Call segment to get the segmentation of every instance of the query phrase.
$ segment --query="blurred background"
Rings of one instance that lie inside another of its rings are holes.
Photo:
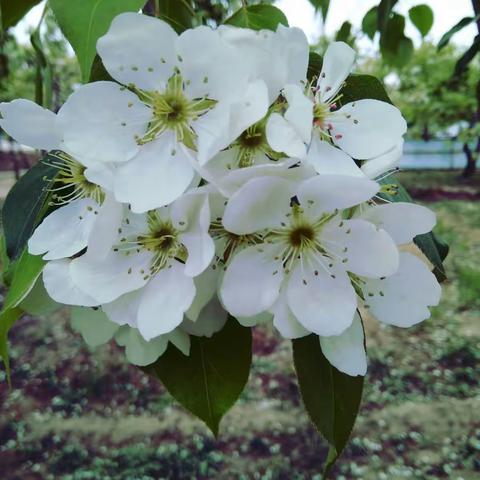
[[[339,479],[480,479],[480,218],[480,70],[480,0],[280,0],[273,3],[284,11],[291,25],[304,29],[313,48],[322,54],[330,40],[344,40],[359,52],[355,72],[375,75],[383,80],[394,103],[401,109],[410,126],[398,177],[416,199],[438,213],[437,232],[451,247],[446,263],[448,279],[443,285],[443,299],[428,322],[407,330],[381,325],[367,319],[367,344],[370,362],[362,408],[351,441],[331,477]],[[269,479],[319,479],[327,449],[311,426],[301,402],[293,371],[289,341],[282,341],[272,328],[254,330],[254,361],[249,383],[239,402],[223,420],[219,439],[214,439],[201,423],[180,408],[159,383],[125,362],[122,352],[113,344],[91,351],[70,328],[67,312],[60,311],[41,317],[26,316],[10,331],[13,391],[8,392],[3,370],[0,374],[0,470],[4,479]],[[72,50],[57,27],[43,1],[0,37],[0,102],[26,97],[56,110],[80,82],[80,73]],[[39,159],[36,153],[11,141],[0,129],[0,205],[20,174]],[[240,6],[240,1],[194,0],[201,23],[218,24]],[[387,3],[392,8],[382,28],[377,17]]]

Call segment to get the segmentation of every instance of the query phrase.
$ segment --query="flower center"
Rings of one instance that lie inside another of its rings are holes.
[[[236,161],[236,165],[230,166],[230,168],[243,168],[253,166],[255,162],[255,156],[259,154],[263,154],[274,160],[278,160],[282,156],[278,153],[273,151],[267,141],[265,129],[266,125],[266,118],[253,125],[243,132],[233,145],[234,146],[238,147],[238,153]]]
[[[143,137],[137,139],[138,144],[144,144],[154,140],[160,135],[168,130],[173,131],[176,135],[177,141],[184,143],[190,149],[195,150],[197,135],[190,124],[211,109],[217,102],[208,98],[190,99],[185,95],[185,84],[180,74],[177,72],[169,79],[165,90],[162,92],[155,91],[151,92],[142,91],[132,87],[142,101],[152,109],[152,116],[147,131]]]
[[[291,245],[296,248],[302,247],[315,239],[315,232],[313,228],[309,225],[305,225],[297,227],[290,231],[289,236],[289,240]]]
[[[66,153],[59,151],[49,153],[48,159],[43,163],[58,170],[55,180],[54,186],[49,191],[53,192],[49,205],[64,205],[81,198],[91,198],[100,204],[103,202],[104,194],[100,186],[89,181],[85,176],[86,167]]]

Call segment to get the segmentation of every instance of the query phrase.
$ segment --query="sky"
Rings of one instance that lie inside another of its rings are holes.
[[[276,5],[283,10],[291,26],[296,26],[304,30],[311,43],[315,43],[324,28],[327,35],[332,36],[340,27],[343,22],[347,20],[351,22],[355,30],[360,31],[363,15],[373,6],[378,4],[378,0],[331,0],[330,7],[325,25],[323,26],[320,16],[315,14],[314,9],[308,0],[276,0]],[[435,14],[434,24],[427,38],[435,42],[439,40],[443,34],[462,18],[473,14],[471,0],[399,0],[394,10],[407,15],[409,8],[420,3],[425,3],[431,6]],[[43,5],[39,5],[31,10],[24,20],[14,29],[14,33],[22,43],[28,43],[29,39],[27,33],[28,29],[37,24],[42,13]],[[471,44],[476,32],[475,25],[470,25],[457,34],[454,38],[454,43],[467,46]],[[413,25],[407,21],[406,33],[413,39],[416,44],[420,43],[421,39],[420,35]],[[367,51],[373,47],[368,37],[364,36],[357,41],[358,48],[362,51]]]

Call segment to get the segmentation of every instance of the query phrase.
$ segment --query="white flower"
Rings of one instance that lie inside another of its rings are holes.
[[[250,29],[223,25],[218,28],[218,32],[223,39],[238,49],[243,63],[250,76],[251,80],[261,80],[265,82],[268,88],[270,105],[275,101],[285,85],[290,84],[296,85],[305,82],[309,59],[309,44],[304,32],[298,28],[290,28],[279,24],[276,31],[264,30],[255,31]]]
[[[44,282],[49,295],[62,303],[84,305],[101,305],[111,320],[121,325],[127,324],[138,329],[146,341],[169,332],[182,322],[184,313],[188,310],[195,296],[195,287],[193,278],[205,270],[212,260],[214,253],[214,244],[208,233],[210,218],[207,196],[193,191],[182,196],[170,206],[141,215],[125,211],[121,223],[114,220],[124,207],[118,205],[112,205],[109,213],[104,213],[105,218],[113,219],[107,227],[102,223],[94,231],[86,253],[75,259],[50,262],[45,268]]]
[[[367,221],[358,219],[342,219],[340,211],[357,205],[370,199],[380,189],[378,184],[365,178],[358,178],[350,176],[320,175],[297,184],[281,178],[263,177],[249,181],[230,198],[223,217],[224,228],[238,235],[256,235],[262,237],[262,242],[239,251],[228,265],[220,291],[221,301],[233,316],[253,316],[271,309],[276,316],[288,317],[289,312],[304,329],[325,336],[340,334],[351,325],[357,306],[356,294],[348,274],[377,278],[393,274],[398,269],[398,250],[388,234]]]
[[[405,328],[417,324],[430,317],[429,306],[439,305],[441,289],[435,277],[424,262],[416,256],[406,252],[400,252],[398,270],[392,275],[375,279],[363,277],[355,277],[355,283],[362,293],[365,308],[381,322]],[[360,210],[356,217],[369,221],[386,230],[398,245],[410,243],[416,235],[429,232],[435,224],[435,214],[423,206],[401,202],[368,207]],[[364,348],[364,334],[358,317],[354,325],[338,336],[320,338],[321,349],[330,363],[340,370],[350,375],[366,375],[366,356]]]
[[[251,82],[236,48],[224,41],[217,32],[207,27],[199,27],[186,31],[179,36],[167,23],[157,19],[133,13],[124,13],[114,19],[107,34],[98,40],[97,49],[109,74],[126,87],[110,82],[97,82],[85,86],[74,93],[62,110],[61,119],[66,129],[65,144],[74,152],[78,151],[89,157],[105,150],[108,161],[125,163],[116,171],[114,190],[118,201],[130,203],[134,212],[142,212],[168,204],[180,196],[195,180],[196,161],[203,165],[222,149],[226,147],[248,127],[265,116],[268,108],[268,90],[262,79]]]
[[[47,159],[41,161],[57,170],[49,199],[49,207],[58,207],[46,216],[37,228],[28,243],[30,254],[43,255],[44,260],[52,260],[69,257],[85,249],[97,215],[105,199],[105,192],[112,189],[112,166],[103,162],[103,157],[99,157],[94,160],[86,161],[84,157],[75,157],[60,149],[65,148],[63,141],[64,132],[58,115],[30,101],[22,99],[0,104],[0,112],[3,117],[0,121],[1,127],[19,142],[34,148],[51,151]]]
[[[398,109],[387,103],[372,99],[365,99],[345,104],[338,109],[342,96],[339,92],[353,65],[355,53],[348,45],[342,42],[334,42],[329,47],[324,56],[322,69],[315,87],[305,95],[299,85],[286,85],[283,92],[288,105],[283,116],[278,113],[272,114],[267,125],[267,134],[268,142],[274,150],[307,160],[313,164],[319,173],[328,173],[362,175],[351,158],[366,160],[381,156],[397,145],[406,131],[406,123]]]

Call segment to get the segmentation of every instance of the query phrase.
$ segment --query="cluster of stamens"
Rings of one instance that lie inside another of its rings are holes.
[[[147,213],[147,221],[148,231],[144,234],[139,234],[135,236],[127,236],[121,238],[119,244],[114,247],[113,250],[128,255],[145,251],[151,252],[153,256],[148,272],[141,270],[140,274],[144,275],[144,281],[155,275],[164,268],[170,268],[172,260],[175,259],[185,262],[187,257],[187,251],[183,244],[179,241],[179,231],[175,228],[170,220],[166,220],[161,218],[157,211],[151,211]],[[127,217],[124,222],[128,225],[129,221]],[[122,228],[120,228],[118,233],[122,234]],[[131,274],[133,270],[129,269],[128,273]]]
[[[143,102],[151,108],[152,116],[146,133],[141,137],[136,138],[138,144],[144,144],[153,141],[166,131],[174,131],[177,141],[182,143],[192,150],[196,150],[196,141],[197,135],[190,124],[211,109],[217,103],[206,96],[198,99],[189,99],[185,94],[185,86],[189,84],[183,80],[180,73],[176,72],[168,81],[166,88],[163,92],[155,91],[146,91],[140,90],[132,85],[129,86],[139,97]],[[208,77],[205,77],[204,82],[208,84]]]
[[[50,152],[47,160],[43,160],[43,163],[58,170],[54,179],[44,178],[45,181],[54,181],[54,186],[47,191],[53,192],[50,199],[50,205],[62,206],[81,198],[90,198],[94,200],[99,204],[103,203],[104,193],[101,187],[89,181],[85,176],[86,167],[66,153],[60,151]]]

